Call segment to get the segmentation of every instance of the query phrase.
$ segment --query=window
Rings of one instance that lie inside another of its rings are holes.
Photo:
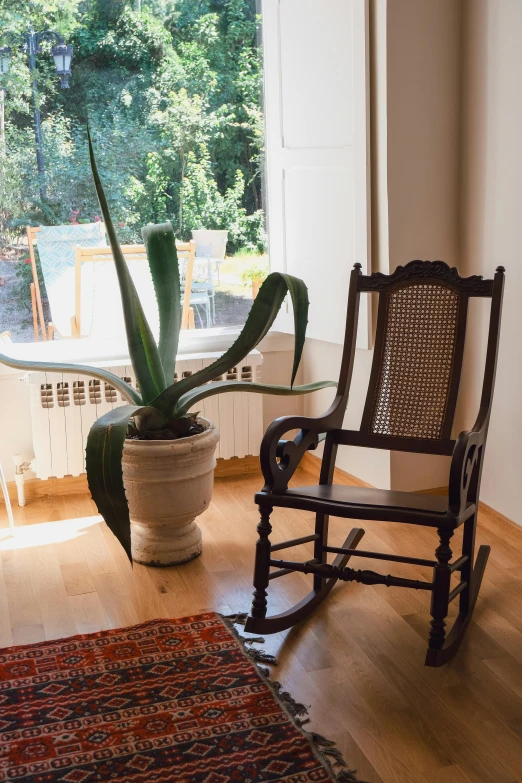
[[[259,26],[255,0],[143,0],[131,4],[116,0],[64,0],[56,13],[47,12],[44,4],[26,4],[32,18],[7,10],[0,23],[2,110],[5,114],[0,145],[0,331],[10,330],[14,341],[33,341],[31,294],[32,271],[26,240],[26,226],[83,226],[100,222],[100,213],[90,175],[86,136],[87,120],[94,139],[98,162],[121,243],[141,244],[141,227],[149,222],[172,221],[178,238],[186,242],[199,229],[190,301],[195,329],[243,325],[258,285],[268,270],[262,180],[264,157],[264,122],[261,101],[262,67]],[[59,321],[52,308],[71,307],[61,287],[53,302],[51,288],[62,273],[60,253],[55,248],[40,270],[44,322]],[[70,50],[56,48],[71,45],[75,48],[68,76]],[[35,36],[27,35],[27,24],[33,25]],[[67,331],[69,312],[65,314],[63,332]],[[226,251],[221,232],[228,232]],[[37,36],[48,29],[57,35]],[[111,313],[106,313],[109,333]]]

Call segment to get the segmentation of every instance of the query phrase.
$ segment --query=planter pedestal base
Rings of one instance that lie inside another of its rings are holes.
[[[202,551],[202,533],[196,522],[192,520],[182,527],[177,526],[174,535],[171,526],[166,525],[162,536],[156,526],[152,534],[149,526],[143,526],[136,522],[132,522],[132,555],[135,562],[150,566],[164,567],[183,564],[192,560],[199,556]]]

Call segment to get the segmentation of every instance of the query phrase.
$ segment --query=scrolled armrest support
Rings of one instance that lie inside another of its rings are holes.
[[[287,416],[275,420],[267,429],[261,443],[260,454],[261,467],[265,481],[265,489],[272,491],[281,491],[286,489],[302,458],[306,451],[315,449],[320,441],[320,436],[334,427],[326,421],[326,417],[317,418],[300,416]],[[288,432],[295,429],[300,430],[293,439],[286,440],[281,437]]]
[[[468,501],[476,502],[477,487],[472,487],[472,483],[476,469],[480,469],[479,463],[482,458],[482,450],[486,437],[486,425],[472,429],[474,430],[461,432],[456,441],[453,453],[450,472],[449,489],[449,510],[454,513],[462,514]]]

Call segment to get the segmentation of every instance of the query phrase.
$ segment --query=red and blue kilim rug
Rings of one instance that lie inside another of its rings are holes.
[[[307,712],[266,677],[267,673],[251,659],[263,660],[262,654],[247,650],[226,620],[214,613],[174,620],[156,620],[130,628],[102,632],[0,650],[0,780],[21,783],[97,783],[102,780],[135,783],[315,783],[356,780],[331,742],[302,730],[298,715]]]

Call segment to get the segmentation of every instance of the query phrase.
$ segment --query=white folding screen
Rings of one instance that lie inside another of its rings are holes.
[[[354,262],[361,263],[364,273],[368,271],[369,247],[368,89],[368,0],[262,0],[268,219],[271,270],[284,271],[304,279],[310,290],[310,315],[308,333],[310,337],[336,343],[343,343],[349,275]],[[368,303],[362,297],[358,346],[368,348],[370,336]],[[279,329],[291,329],[291,316],[287,311],[278,321]]]

